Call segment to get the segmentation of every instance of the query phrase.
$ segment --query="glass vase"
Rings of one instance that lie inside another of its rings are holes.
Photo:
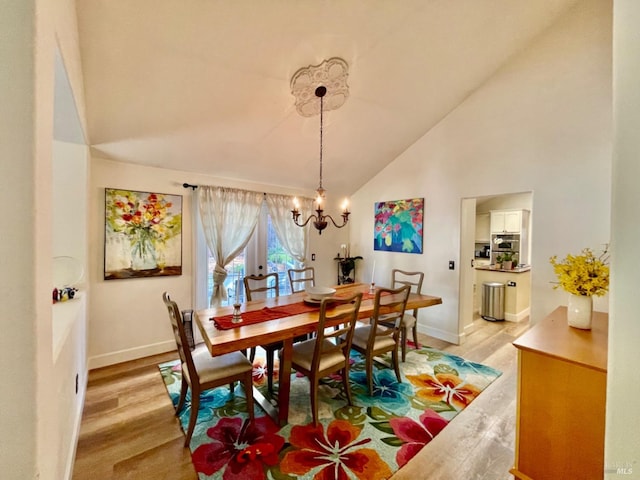
[[[140,231],[132,238],[131,247],[132,245],[131,256],[131,269],[136,271],[145,270],[149,270],[157,268],[156,250],[150,234],[144,231]]]
[[[591,296],[570,294],[567,309],[567,319],[569,326],[580,329],[589,330],[591,329],[592,322],[593,302]]]

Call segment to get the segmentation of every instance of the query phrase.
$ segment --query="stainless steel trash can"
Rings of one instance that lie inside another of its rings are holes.
[[[483,285],[481,311],[481,317],[490,321],[499,321],[504,320],[505,284],[494,282],[484,282]]]

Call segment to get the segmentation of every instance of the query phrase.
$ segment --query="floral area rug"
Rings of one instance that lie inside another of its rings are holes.
[[[426,346],[416,350],[407,350],[407,362],[401,363],[402,383],[397,382],[393,370],[377,365],[374,369],[374,395],[369,397],[363,357],[353,351],[350,377],[354,406],[348,406],[339,375],[321,380],[319,399],[319,426],[314,428],[311,417],[308,379],[293,372],[292,376],[289,424],[279,429],[259,406],[255,407],[256,421],[249,425],[243,388],[237,384],[233,395],[227,385],[202,394],[197,424],[191,442],[192,460],[200,479],[246,480],[343,479],[371,480],[388,478],[411,459],[461,411],[502,373],[494,369]],[[181,380],[180,364],[178,360],[158,365],[174,407],[178,403]],[[254,384],[266,395],[264,358],[257,357],[254,363]],[[180,416],[182,427],[186,432],[190,411],[190,397]]]

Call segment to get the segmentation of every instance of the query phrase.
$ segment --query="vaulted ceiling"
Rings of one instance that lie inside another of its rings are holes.
[[[266,184],[313,189],[317,187],[319,158],[319,116],[303,117],[297,113],[289,82],[297,70],[337,56],[349,63],[348,83],[350,94],[343,106],[325,114],[324,143],[324,185],[331,193],[352,194],[434,126],[503,65],[575,4],[574,0],[184,0],[77,0],[79,35],[88,121],[88,142],[99,157],[145,165],[196,172]]]

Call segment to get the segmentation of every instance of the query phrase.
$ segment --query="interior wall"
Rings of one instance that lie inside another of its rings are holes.
[[[614,76],[613,83],[614,99],[613,104],[615,131],[614,136],[611,283],[611,311],[609,325],[608,369],[607,380],[607,404],[605,452],[605,479],[630,478],[640,478],[640,404],[640,380],[638,340],[640,336],[638,281],[637,267],[640,263],[640,223],[638,219],[638,206],[640,202],[640,191],[637,182],[640,177],[640,163],[637,158],[640,147],[640,138],[637,133],[640,126],[640,60],[637,49],[640,20],[640,3],[634,0],[615,0],[614,5]]]
[[[481,198],[475,199],[477,200],[476,213],[488,213],[492,210],[521,209],[531,211],[533,204],[532,192],[520,192],[511,194],[492,197],[485,200]]]
[[[57,463],[57,474],[55,478],[70,478],[75,452],[75,446],[78,438],[86,389],[88,367],[86,354],[87,334],[87,298],[89,294],[86,277],[71,285],[79,289],[73,305],[61,303],[52,305],[53,317],[53,356],[54,368],[51,375],[56,388],[55,402],[49,401],[56,406],[56,417],[58,422]],[[52,195],[52,256],[69,256],[78,260],[87,270],[87,206],[89,167],[87,146],[55,140],[53,144]],[[67,285],[50,284],[59,288]]]
[[[215,185],[281,194],[312,196],[313,192],[236,181],[199,174],[127,164],[94,157],[92,163],[90,194],[90,209],[92,221],[89,226],[90,244],[89,280],[91,295],[88,355],[90,369],[175,349],[175,342],[161,299],[162,291],[168,291],[181,308],[190,308],[194,297],[192,290],[194,270],[193,265],[193,246],[192,190],[183,188],[183,182],[198,185]],[[117,188],[179,195],[183,195],[182,266],[182,276],[176,276],[104,281],[104,188]],[[310,252],[316,253],[316,261],[311,263],[316,269],[317,283],[322,284],[334,284],[336,275],[334,258],[341,243],[345,243],[347,230],[337,230],[329,226],[320,237],[314,230],[310,234]],[[195,309],[207,307],[195,305]]]
[[[0,47],[0,64],[12,67],[0,69],[0,197],[3,205],[12,205],[16,208],[7,208],[3,216],[2,239],[0,243],[0,295],[2,299],[2,333],[0,337],[0,360],[3,365],[11,365],[4,374],[4,384],[11,388],[4,388],[0,400],[0,471],[9,478],[35,478],[38,471],[37,464],[37,405],[38,378],[34,375],[37,365],[37,342],[35,338],[39,316],[39,309],[36,303],[38,292],[35,286],[36,240],[36,223],[31,213],[35,208],[35,136],[34,127],[36,122],[34,103],[36,95],[33,74],[36,62],[33,41],[35,34],[35,1],[13,2],[11,9],[4,8],[0,20],[2,43]],[[19,312],[20,321],[11,318],[8,312]]]
[[[422,310],[419,318],[421,331],[446,339],[458,339],[459,272],[447,269],[449,259],[459,263],[460,199],[500,194],[533,191],[532,255],[532,296],[531,319],[535,322],[566,301],[566,295],[551,288],[555,278],[548,260],[550,256],[576,252],[587,246],[595,249],[609,240],[611,157],[611,5],[607,1],[591,0],[579,3],[526,49],[510,61],[427,134],[354,195],[352,199],[353,223],[351,227],[352,246],[365,252],[365,270],[371,271],[372,261],[376,261],[376,283],[385,283],[392,267],[425,271],[425,292],[443,297],[443,305]],[[425,197],[424,254],[420,255],[372,251],[374,201]],[[606,301],[595,303],[598,309],[606,308]]]

